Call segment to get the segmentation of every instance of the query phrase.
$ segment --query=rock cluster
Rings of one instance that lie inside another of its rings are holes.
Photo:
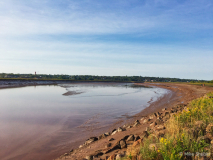
[[[163,108],[161,112],[156,112],[147,116],[143,117],[139,120],[136,120],[132,125],[120,127],[109,132],[103,134],[97,137],[92,137],[87,140],[86,140],[84,144],[79,146],[79,148],[85,147],[94,142],[104,138],[109,137],[108,139],[109,143],[105,145],[105,149],[99,150],[94,153],[94,154],[86,156],[85,159],[90,160],[90,159],[99,160],[115,160],[125,156],[125,152],[122,152],[122,150],[123,149],[131,146],[133,147],[144,144],[143,143],[143,139],[146,138],[152,137],[159,138],[164,137],[164,136],[166,132],[166,128],[164,124],[172,115],[183,110],[184,109],[186,105],[182,104],[169,109],[165,108]],[[142,125],[148,125],[145,130],[141,133],[136,135],[131,134],[123,137],[119,140],[115,142],[114,143],[114,138],[110,137],[120,132],[126,131],[128,129],[135,127],[141,126]],[[213,125],[210,125],[205,128],[205,132],[209,133],[213,133]],[[121,152],[117,152],[116,154],[113,154],[111,156],[103,158],[105,154],[109,155],[111,152],[114,153],[115,150],[118,151],[120,150]],[[201,137],[199,138],[206,141],[210,140],[206,137]],[[156,148],[156,146],[154,142],[150,148]],[[199,128],[203,128],[202,124],[197,124]]]

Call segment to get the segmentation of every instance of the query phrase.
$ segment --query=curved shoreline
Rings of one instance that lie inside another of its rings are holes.
[[[84,134],[81,128],[78,129],[78,133],[81,133],[76,136],[73,134],[68,135],[68,137],[63,137],[63,133],[61,134],[49,134],[49,137],[54,137],[54,140],[52,141],[46,136],[41,139],[39,143],[35,144],[35,141],[32,139],[28,139],[29,144],[27,148],[25,147],[26,148],[22,151],[27,154],[23,155],[21,150],[15,149],[15,151],[10,151],[11,155],[5,155],[5,159],[7,158],[11,158],[15,156],[21,156],[18,158],[24,159],[28,159],[26,158],[27,156],[30,160],[31,155],[35,155],[36,157],[40,156],[41,157],[46,157],[43,159],[52,159],[59,156],[63,153],[72,148],[77,148],[80,144],[82,144],[89,136],[96,136],[102,133],[102,131],[107,131],[111,129],[109,129],[112,125],[117,126],[121,125],[118,123],[113,124],[121,119],[119,118],[120,119],[116,119],[111,123],[107,123],[106,127],[102,125],[101,124],[101,128],[94,127],[94,126],[91,122],[91,126],[90,129],[86,128],[87,131],[88,129],[88,133]],[[66,123],[66,125],[71,123],[72,124],[73,122],[70,118]],[[42,143],[47,144],[48,142],[48,145],[44,148],[38,146],[44,144]],[[124,120],[125,120],[130,117],[120,117]],[[33,148],[32,153],[28,154],[30,150],[30,148]],[[45,156],[45,152],[41,152],[41,150],[44,150],[45,148],[46,154]],[[154,93],[153,97],[158,96],[160,95],[155,94]],[[100,82],[93,83],[91,84],[100,84]],[[61,145],[61,147],[59,148],[53,146],[58,146]],[[38,137],[34,137],[34,139],[38,139]],[[66,87],[66,84],[61,85]],[[55,141],[56,141],[60,142],[56,144]],[[113,83],[106,83],[111,85]],[[2,90],[3,95],[4,94],[4,90]],[[32,85],[28,87],[32,88]],[[10,89],[8,89],[12,91],[10,93],[14,91]],[[20,90],[18,89],[14,89],[18,91]],[[146,102],[149,101],[149,97]],[[86,129],[84,127],[83,130],[85,130]],[[126,84],[122,84],[120,85],[124,85]],[[159,89],[155,89],[156,91]],[[116,108],[116,104],[114,107]],[[46,133],[48,134],[48,130]],[[15,144],[12,145],[15,146]],[[142,103],[137,103],[140,104]],[[138,112],[137,110],[136,113]],[[19,140],[22,141],[24,140]],[[8,143],[3,143],[6,144]]]
[[[112,125],[111,129],[113,129],[121,126],[124,124],[128,125],[133,123],[134,121],[139,119],[144,116],[146,116],[155,112],[162,110],[162,108],[170,108],[175,105],[180,104],[186,104],[193,99],[197,98],[209,91],[209,88],[207,87],[194,86],[190,85],[182,84],[162,83],[159,84],[155,83],[150,83],[152,84],[146,83],[137,84],[138,85],[153,86],[170,90],[169,93],[166,94],[162,96],[157,100],[153,102],[151,102],[149,106],[140,112],[136,114],[129,119],[125,121],[118,121]],[[92,149],[90,148],[85,148],[77,149],[74,151],[75,155],[71,157],[70,158],[69,152],[68,154],[69,156],[66,156],[66,159],[81,159],[85,158],[85,156],[96,151],[101,148],[108,142],[108,139],[105,138],[105,139],[98,141],[93,144],[91,144]],[[144,130],[144,128],[139,129],[133,128],[127,132],[122,132],[117,135],[114,135],[113,138],[115,138],[115,142],[120,137],[129,134],[137,134],[137,132],[140,132]],[[36,84],[39,85],[52,85],[50,84]],[[6,87],[9,88],[17,88],[12,86],[10,87]],[[75,147],[70,146],[71,149],[74,149]],[[60,160],[63,159],[63,155],[60,159],[59,157]],[[16,86],[19,87],[25,87],[23,86]],[[25,85],[28,86],[33,86],[31,85]]]
[[[175,106],[180,105],[184,106],[188,104],[190,101],[194,99],[202,96],[206,93],[213,90],[213,88],[207,87],[196,86],[185,84],[164,83],[158,84],[151,83],[151,84],[146,83],[145,85],[144,83],[140,85],[154,86],[167,89],[171,91],[171,92],[158,99],[158,100],[150,104],[151,105],[133,117],[127,124],[127,125],[131,124],[134,120],[140,120],[142,116],[143,117],[152,114],[156,112],[162,111],[162,108],[166,108],[169,109]],[[142,133],[149,125],[150,124],[146,124],[131,128],[129,128],[122,132],[120,132],[114,135],[110,135],[105,138],[99,140],[92,143],[81,148],[79,148],[69,153],[69,152],[56,159],[57,160],[64,160],[62,159],[71,160],[76,159],[80,160],[84,160],[86,156],[91,155],[96,155],[106,150],[106,145],[109,144],[109,138],[113,138],[114,140],[115,141],[111,142],[115,144],[113,146],[120,141],[121,137],[124,137],[130,135],[138,135]],[[126,150],[125,148],[123,149],[115,150],[109,153],[104,154],[105,157],[109,156],[115,153],[121,152]]]

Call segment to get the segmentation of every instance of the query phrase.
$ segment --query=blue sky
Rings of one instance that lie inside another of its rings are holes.
[[[164,77],[203,79],[209,80],[213,79],[213,0],[108,0],[106,1],[98,0],[32,0],[28,1],[24,0],[0,0],[0,72],[9,73],[32,73],[36,71],[41,74],[59,74],[82,75],[106,75],[110,76],[117,75],[126,75],[130,76],[134,75]]]

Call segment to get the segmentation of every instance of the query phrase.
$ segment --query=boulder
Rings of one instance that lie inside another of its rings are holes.
[[[168,110],[167,109],[167,108],[163,108],[162,111]]]
[[[144,119],[142,123],[144,124],[150,121],[150,119]]]
[[[143,117],[139,120],[142,121],[146,119],[146,117]]]
[[[155,128],[157,131],[165,129],[165,126],[163,125],[158,125],[156,126],[155,127]]]
[[[140,136],[136,135],[133,136],[135,137],[134,141],[136,141],[140,139]]]
[[[122,154],[120,153],[116,155],[116,160],[120,160],[121,158],[125,157],[125,154]]]
[[[93,158],[98,158],[98,157],[103,155],[104,153],[100,150],[96,151],[95,152],[93,155]]]
[[[123,140],[121,140],[120,143],[120,148],[122,149],[127,147],[127,145],[125,141]]]
[[[146,138],[149,136],[149,135],[147,131],[143,131],[142,134],[139,135],[139,136],[141,139]]]
[[[156,124],[158,123],[154,122],[150,124],[150,127],[155,127],[155,125],[158,125]]]
[[[157,119],[160,120],[163,118],[160,116],[158,116]]]
[[[155,117],[155,115],[153,114],[149,116],[149,119],[154,119]]]
[[[117,132],[122,132],[123,130],[120,126],[117,130]]]
[[[107,148],[111,147],[111,145],[113,144],[109,143],[104,147]]]
[[[127,128],[128,129],[133,127],[131,126],[129,126],[125,128]]]
[[[104,138],[107,137],[105,134],[103,134],[99,136],[98,139],[99,140]]]
[[[120,141],[117,141],[111,148],[106,150],[102,150],[104,154],[106,154],[113,151],[121,148],[120,145]]]
[[[142,144],[142,139],[138,139],[140,140],[135,141],[132,146],[133,147],[137,146]]]
[[[84,158],[87,160],[93,160],[93,156],[91,155],[89,155]]]
[[[153,114],[155,118],[156,117],[159,115],[156,113]]]
[[[64,153],[65,158],[66,156],[70,156],[69,155],[68,153]]]
[[[128,139],[129,135],[124,136],[121,140],[127,141],[126,140]]]
[[[108,132],[106,132],[105,135],[108,136],[111,134]]]
[[[163,120],[159,119],[156,119],[155,121],[156,125],[159,125],[164,123]]]
[[[115,138],[111,138],[107,141],[113,141],[114,139]]]
[[[130,135],[127,139],[126,141],[134,141],[135,138],[134,135]]]
[[[171,108],[170,113],[175,113],[179,110],[175,109],[172,109]]]
[[[140,123],[137,119],[134,123],[133,127],[135,127],[139,125]]]
[[[87,145],[93,142],[98,140],[98,138],[96,137],[90,137],[85,143],[85,145]]]
[[[156,112],[157,116],[157,117],[161,116],[161,113],[160,112]]]
[[[168,112],[164,112],[163,117],[163,118],[168,119],[170,118],[170,113]]]
[[[119,131],[115,130],[114,133],[113,131],[111,135],[114,135]]]

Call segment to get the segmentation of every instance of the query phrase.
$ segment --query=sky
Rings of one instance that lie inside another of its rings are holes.
[[[0,0],[0,73],[34,73],[35,71],[39,74],[64,74],[75,75],[138,76],[170,77],[213,80],[213,0],[207,0],[106,0],[29,0]]]

